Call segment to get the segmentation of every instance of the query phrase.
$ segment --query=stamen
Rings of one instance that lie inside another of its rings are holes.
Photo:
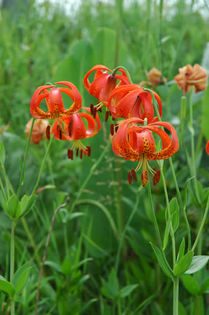
[[[69,124],[68,127],[68,131],[70,138],[72,136],[73,124],[73,118],[72,116]]]
[[[140,160],[137,167],[136,167],[135,171],[137,172],[141,167],[143,162],[141,161],[143,160]]]
[[[46,129],[46,137],[49,141],[50,137],[50,125],[48,125]]]
[[[115,129],[115,128],[114,124],[111,124],[110,127],[110,132],[113,137]]]
[[[98,108],[94,107],[93,110],[92,114],[94,118],[96,117],[97,109]]]
[[[77,148],[76,148],[76,155],[77,157],[79,153],[79,149]]]
[[[81,148],[80,153],[80,159],[82,159],[83,155],[83,150]]]
[[[105,122],[107,122],[109,115],[109,111],[106,111],[105,116]]]
[[[144,186],[148,184],[148,171],[146,170],[144,171],[143,172],[141,176],[142,185]]]
[[[131,171],[132,178],[137,182],[137,176],[136,172],[134,168],[132,168]]]
[[[94,104],[92,102],[90,105],[90,111],[93,116],[94,108]]]
[[[130,185],[132,182],[132,176],[130,171],[129,170],[127,174],[128,176],[128,181]]]
[[[154,186],[159,183],[161,174],[160,171],[160,169],[158,169],[155,173],[154,177],[153,178],[153,184]]]
[[[90,146],[86,146],[87,150],[87,156],[91,156],[91,147]]]
[[[68,148],[67,155],[68,153],[68,158],[72,160],[73,160],[73,150],[69,149]]]

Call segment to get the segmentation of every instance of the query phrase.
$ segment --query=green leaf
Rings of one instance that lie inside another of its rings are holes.
[[[204,255],[200,255],[198,256],[194,256],[192,259],[192,260],[191,264],[189,268],[185,273],[187,274],[191,274],[195,273],[203,268],[207,263],[209,259],[209,256]]]
[[[172,222],[174,232],[176,231],[179,225],[179,207],[178,203],[177,198],[172,198],[172,200],[170,202],[170,207]]]
[[[183,257],[185,250],[185,238],[183,238],[179,247],[179,253],[178,251],[177,261],[178,261]]]
[[[97,33],[94,40],[93,39],[93,44],[95,55],[95,63],[98,64],[103,64],[112,69],[114,68],[114,64],[115,54],[117,35],[115,31],[111,29],[105,28],[100,28]],[[127,66],[129,68],[128,52],[123,42],[121,40],[119,43],[119,48],[120,52],[119,56],[118,65],[122,65]]]
[[[161,268],[166,275],[172,279],[174,279],[173,273],[171,268],[168,263],[166,258],[162,250],[157,247],[157,246],[150,242],[151,245],[153,249],[159,264]]]
[[[6,155],[4,146],[2,142],[0,142],[0,163],[4,164],[5,162]]]
[[[29,196],[25,194],[22,198],[20,202],[21,208],[21,216],[26,215],[32,208],[37,197],[37,195],[33,194]]]
[[[113,268],[108,277],[108,279],[106,282],[103,278],[102,281],[102,286],[101,290],[104,296],[108,297],[109,298],[114,300],[119,294],[119,285],[116,273],[114,269]]]
[[[194,278],[190,275],[184,275],[182,278],[183,283],[188,292],[194,295],[198,295],[200,291],[200,288],[198,284]]]
[[[165,250],[167,246],[169,238],[170,228],[170,223],[168,220],[166,223],[165,233],[164,231],[163,246],[163,250]]]
[[[15,292],[15,288],[13,284],[6,280],[4,277],[0,276],[0,290],[6,293],[11,297],[13,297]]]
[[[6,208],[4,208],[5,211],[9,217],[13,220],[19,218],[21,214],[21,206],[18,199],[14,193],[8,200],[7,205],[6,203]]]
[[[29,273],[29,272],[32,267],[29,263],[26,263],[17,270],[14,276],[13,285],[14,283],[16,293],[19,293],[24,287],[26,283]]]
[[[138,284],[134,284],[132,285],[128,285],[122,288],[119,292],[119,297],[122,298],[126,297],[131,294],[131,292],[137,288],[138,286]]]
[[[209,293],[208,291],[209,289],[209,278],[203,282],[201,286],[201,293]]]
[[[204,90],[204,95],[202,101],[202,108],[201,123],[201,127],[202,133],[206,138],[207,140],[209,133],[209,126],[208,122],[209,112],[209,105],[208,107],[209,101],[209,85],[205,91]]]
[[[188,269],[191,264],[193,255],[193,251],[189,251],[188,253],[179,259],[179,260],[176,264],[174,268],[174,273],[176,276],[180,276],[182,274]]]

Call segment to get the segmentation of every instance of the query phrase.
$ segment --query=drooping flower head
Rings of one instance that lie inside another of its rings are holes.
[[[189,64],[180,69],[179,67],[179,74],[174,77],[174,79],[177,83],[180,89],[182,89],[184,93],[188,93],[190,89],[191,86],[194,86],[194,89],[195,93],[206,89],[208,76],[205,69],[200,66],[201,65],[195,64],[193,67]]]
[[[46,133],[46,130],[49,125],[47,120],[43,119],[36,119],[34,123],[30,141],[35,144],[39,144],[43,139],[43,137]],[[29,137],[31,126],[32,128],[32,120],[34,119],[30,119],[28,123],[27,123],[25,128],[25,132],[27,136],[28,137]]]
[[[149,123],[157,120],[157,117],[154,117],[154,109],[152,95],[149,91],[145,90],[139,86],[135,84],[130,84],[128,85],[121,86],[114,89],[110,96],[108,103],[108,107],[111,113],[113,118],[123,118],[128,119],[126,118],[136,117],[142,119],[147,118],[148,122]],[[160,116],[162,115],[162,104],[160,98],[156,92],[152,91],[157,104],[158,104],[158,108]]]
[[[80,110],[82,103],[82,99],[80,94],[75,85],[70,82],[66,81],[62,81],[55,83],[55,85],[45,85],[37,88],[32,97],[31,102],[31,115],[36,118],[43,119],[55,119],[61,117],[65,117],[71,115],[75,112]],[[70,108],[65,108],[62,97],[62,93],[63,93],[69,96],[73,103],[68,107]],[[47,111],[41,110],[40,105],[43,100],[45,100],[47,107]],[[63,85],[67,87],[57,87],[57,85]]]
[[[110,95],[110,94],[115,87],[118,86],[126,84],[130,84],[130,82],[125,70],[122,68],[117,68],[117,72],[120,72],[121,74],[116,73],[116,71],[110,69],[102,65],[97,65],[88,71],[84,78],[84,85],[90,94],[96,98],[106,106],[107,106],[107,102]],[[94,71],[95,73],[92,82],[90,82],[89,77]]]
[[[151,123],[147,125],[143,125],[144,121],[138,118],[131,118],[124,121],[120,124],[116,134],[114,134],[112,141],[112,147],[115,154],[127,160],[134,161],[139,161],[138,165],[136,169],[132,169],[128,174],[129,183],[131,183],[132,178],[136,180],[136,173],[142,166],[142,174],[141,178],[143,186],[148,183],[148,169],[154,176],[154,181],[156,181],[156,174],[159,178],[159,172],[156,173],[149,165],[148,162],[150,160],[156,160],[167,159],[171,156],[178,151],[179,144],[177,135],[175,130],[173,126],[166,122],[161,122],[159,121]],[[161,141],[161,148],[157,150],[158,144],[156,144],[155,136],[158,136]],[[161,127],[165,128],[171,135],[170,137],[167,132],[163,129]]]
[[[95,115],[95,118],[90,115],[90,109],[85,107],[82,109],[88,112],[81,112],[72,114],[71,116],[67,116],[57,119],[54,123],[51,130],[55,138],[59,140],[73,141],[72,149],[68,149],[68,157],[73,160],[73,150],[76,149],[76,154],[77,156],[80,150],[80,159],[83,153],[89,156],[91,153],[91,146],[85,146],[80,140],[95,136],[98,132],[100,130],[101,126],[100,120],[98,114]]]
[[[162,84],[160,83],[165,83],[166,81],[165,77],[164,79],[162,73],[157,69],[156,68],[152,68],[147,74],[147,77],[150,84],[154,87],[157,85]]]

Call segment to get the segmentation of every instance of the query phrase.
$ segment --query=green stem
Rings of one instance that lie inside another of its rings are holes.
[[[45,163],[46,160],[51,146],[53,139],[52,135],[49,141],[48,145],[46,149],[45,154],[41,163],[41,164],[38,176],[35,184],[33,190],[32,195],[35,192],[39,184],[39,183],[42,173]]]
[[[187,107],[186,101],[186,97],[184,96],[182,96],[181,99],[180,116],[180,134],[181,144],[184,145],[184,133],[185,127],[184,129],[184,124],[186,117],[186,105]]]
[[[191,153],[192,163],[191,167],[192,171],[192,176],[194,176],[194,187],[197,200],[200,205],[201,203],[198,189],[197,182],[196,171],[195,158],[195,154],[194,137],[193,120],[193,106],[191,101],[191,99],[189,103],[190,113],[190,125],[191,143]]]
[[[182,211],[183,209],[183,215],[185,220],[187,232],[188,240],[188,252],[191,248],[191,232],[189,223],[186,212],[186,206],[183,206]]]
[[[53,177],[52,162],[50,155],[49,153],[48,158],[48,165],[50,176],[51,181],[52,185],[55,185],[55,182]],[[44,141],[45,150],[47,150],[47,148],[46,141]]]
[[[192,251],[194,251],[197,245],[202,233],[204,225],[206,221],[209,208],[209,196],[207,202],[205,212],[203,216],[202,221],[200,225],[198,233],[194,244],[192,248]]]
[[[175,237],[173,228],[172,223],[172,218],[171,214],[170,205],[169,201],[167,188],[165,179],[163,171],[163,168],[161,168],[161,174],[163,182],[164,191],[165,195],[166,203],[168,214],[168,218],[170,223],[170,227],[172,246],[173,263],[173,267],[175,266],[176,260],[176,252],[175,241]]]
[[[6,201],[7,198],[4,187],[3,183],[0,177],[0,185],[2,192],[3,195]]]
[[[175,185],[177,193],[178,200],[180,205],[180,209],[182,209],[184,219],[185,219],[186,226],[188,239],[188,248],[190,251],[191,245],[191,232],[189,223],[186,212],[186,206],[183,205],[183,203],[179,188],[177,180],[176,175],[173,164],[172,159],[170,156],[169,161],[172,173],[174,180]]]
[[[158,239],[158,243],[162,249],[162,241],[160,232],[156,216],[154,207],[153,202],[151,188],[150,180],[148,184],[148,189],[149,197],[151,205],[152,213],[153,221],[156,233],[157,239]]]
[[[93,205],[100,209],[103,212],[107,219],[117,240],[119,239],[119,234],[114,221],[110,213],[106,207],[101,203],[95,200],[87,199],[83,199],[76,202],[76,206],[84,204],[88,204]]]
[[[162,22],[163,18],[162,20],[163,16],[163,0],[160,0],[159,13],[160,13],[159,22],[159,42],[160,58],[160,66],[162,71],[163,69],[163,56],[162,52],[163,54],[162,47]]]
[[[13,280],[14,274],[15,254],[15,233],[16,221],[12,221],[11,232],[10,249],[10,281],[12,284]],[[11,315],[14,315],[15,313],[15,303],[14,298],[11,303]]]
[[[26,220],[25,217],[22,217],[21,220],[22,223],[27,236],[30,242],[31,247],[33,248],[36,261],[39,267],[40,267],[41,263],[41,260],[39,255],[38,254],[37,246],[36,245],[32,235],[29,228]]]
[[[90,170],[88,175],[83,183],[80,188],[73,203],[72,202],[71,211],[72,213],[80,197],[83,192],[83,191],[91,178],[95,170],[102,160],[109,149],[110,145],[111,147],[111,142],[108,142],[101,155],[100,156],[92,166]]]
[[[1,163],[2,172],[4,179],[6,187],[7,195],[9,199],[10,192],[9,188],[9,184],[6,172],[5,167],[3,163]]]
[[[141,190],[142,192],[143,186],[140,186],[138,190],[137,197],[136,195],[136,200],[134,208],[133,208],[131,213],[123,230],[121,235],[117,252],[116,257],[115,264],[115,268],[116,274],[118,271],[119,263],[121,250],[122,248],[126,233],[127,230],[137,210],[139,201],[140,194]]]
[[[179,279],[178,277],[176,278],[175,279],[173,283],[173,315],[178,315],[178,305],[179,289]]]
[[[19,197],[20,192],[24,182],[24,177],[26,161],[28,156],[29,146],[31,137],[34,124],[35,120],[35,118],[33,118],[31,127],[30,131],[29,136],[27,139],[25,152],[24,155],[23,163],[21,169],[20,180],[17,192],[17,197]]]

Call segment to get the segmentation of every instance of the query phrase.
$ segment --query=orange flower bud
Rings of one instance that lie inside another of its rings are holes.
[[[43,135],[46,133],[46,129],[48,125],[49,125],[47,120],[42,119],[39,119],[35,120],[31,136],[31,140],[30,141],[35,144],[39,144],[42,139],[43,139]],[[28,137],[29,137],[30,131],[32,124],[32,119],[30,119],[25,128],[25,132],[27,136]]]
[[[190,89],[191,86],[194,86],[194,89],[195,93],[206,89],[208,76],[205,69],[200,66],[201,65],[195,64],[193,67],[189,64],[184,67],[179,69],[179,74],[174,77],[174,79],[177,83],[179,87],[180,88],[186,93],[188,93]]]
[[[148,79],[152,86],[158,85],[165,82],[166,80],[167,79],[163,78],[162,74],[158,69],[154,68],[152,68],[148,73],[147,75]]]

